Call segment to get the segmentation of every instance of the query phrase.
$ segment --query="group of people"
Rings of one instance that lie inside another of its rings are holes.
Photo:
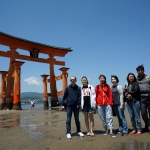
[[[66,88],[64,94],[62,102],[62,110],[66,110],[67,115],[66,126],[66,137],[71,139],[71,123],[72,113],[74,113],[74,116],[78,135],[84,136],[80,129],[79,112],[81,109],[85,118],[85,123],[87,130],[87,136],[94,136],[93,127],[94,129],[94,113],[96,109],[103,124],[104,130],[104,135],[109,135],[112,137],[116,137],[116,133],[121,133],[123,137],[124,136],[130,134],[136,134],[140,135],[142,132],[146,132],[150,131],[150,77],[144,73],[144,67],[145,66],[141,65],[136,68],[138,74],[137,79],[133,73],[129,73],[127,76],[127,83],[124,88],[119,84],[119,80],[116,75],[112,75],[111,78],[112,86],[107,85],[106,76],[101,74],[99,77],[100,83],[95,88],[89,84],[86,76],[83,76],[81,80],[83,86],[79,87],[76,83],[77,79],[74,75],[70,79],[71,84]],[[128,127],[124,112],[125,102],[126,102],[128,110],[130,116],[133,129],[129,134],[128,131]],[[113,118],[114,114],[118,119],[118,124],[119,128],[115,134],[113,131]],[[143,120],[146,128],[142,129],[141,118],[141,114]]]

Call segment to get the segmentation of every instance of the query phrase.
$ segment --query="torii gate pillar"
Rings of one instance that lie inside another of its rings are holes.
[[[8,71],[0,71],[1,77],[1,87],[0,100],[0,110],[3,110],[5,107],[5,100],[6,86],[6,76],[8,73]]]
[[[11,63],[13,64],[15,69],[14,70],[13,76],[14,78],[14,88],[13,103],[13,109],[16,110],[22,110],[21,106],[20,97],[20,81],[21,67],[24,63],[24,62],[19,61],[15,61]]]
[[[47,85],[47,78],[49,75],[44,74],[40,76],[43,78],[43,93],[44,105],[44,109],[48,109],[49,108],[48,99]]]
[[[68,74],[67,71],[71,68],[67,68],[63,67],[58,70],[62,71],[62,76],[61,74],[62,78],[62,86],[63,94],[68,84],[67,83]]]

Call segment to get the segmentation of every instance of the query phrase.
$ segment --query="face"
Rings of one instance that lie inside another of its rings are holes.
[[[100,83],[104,84],[106,81],[104,77],[102,75],[100,78]]]
[[[86,86],[87,84],[87,79],[85,78],[83,78],[82,81],[83,86]]]
[[[144,70],[140,69],[137,71],[137,72],[139,76],[143,76],[144,74]]]
[[[117,80],[113,77],[111,79],[112,84],[116,85],[117,84]]]
[[[74,76],[70,78],[70,81],[73,86],[76,82],[76,78]]]
[[[129,75],[129,77],[128,78],[131,83],[134,81],[134,76],[133,75]]]

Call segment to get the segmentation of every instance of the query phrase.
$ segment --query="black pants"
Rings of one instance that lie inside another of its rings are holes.
[[[145,124],[145,128],[149,128],[147,127],[150,126],[149,122],[148,124],[150,117],[150,99],[147,97],[141,97],[141,110],[142,118]],[[148,115],[149,112],[149,117]]]

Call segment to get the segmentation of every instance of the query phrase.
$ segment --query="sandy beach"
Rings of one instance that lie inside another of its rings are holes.
[[[141,135],[132,135],[122,136],[118,133],[116,138],[111,138],[113,137],[103,135],[103,129],[101,120],[99,118],[98,114],[94,114],[95,123],[94,132],[96,137],[86,137],[86,129],[84,121],[84,117],[82,113],[80,113],[80,117],[81,129],[85,136],[81,138],[76,133],[76,129],[73,116],[72,121],[72,139],[67,139],[65,134],[66,130],[65,126],[66,118],[66,112],[61,112],[58,107],[47,110],[38,109],[32,110],[26,110],[18,111],[10,110],[0,111],[0,150],[36,150],[34,149],[41,150],[77,150],[75,149],[82,150],[91,150],[89,149],[98,150],[102,149],[109,150],[150,150],[150,137],[149,133],[144,133]],[[132,127],[129,116],[126,112],[127,123],[128,121],[128,126],[131,132]],[[116,117],[114,117],[114,129],[118,129],[118,123]]]

